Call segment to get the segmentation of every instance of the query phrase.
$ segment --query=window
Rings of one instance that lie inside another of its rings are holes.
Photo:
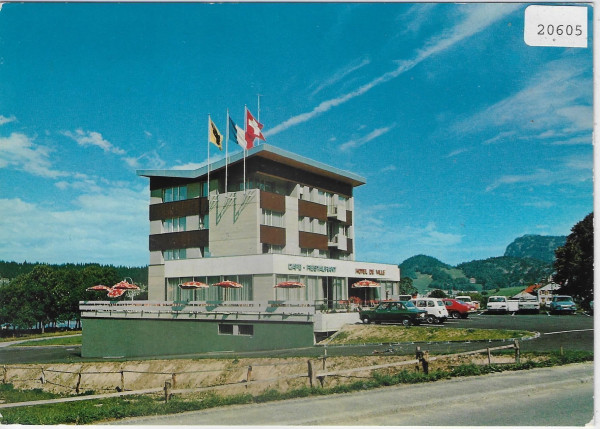
[[[305,248],[301,248],[301,255],[304,256],[309,256],[307,257],[313,256],[314,250],[315,249]]]
[[[183,249],[173,249],[165,250],[163,256],[165,261],[173,260],[186,259],[186,250],[185,248]]]
[[[247,335],[252,336],[253,334],[253,325],[238,325],[238,334],[241,335]]]
[[[234,325],[228,324],[219,324],[218,326],[218,330],[220,335],[233,335],[233,331]]]
[[[246,325],[224,324],[218,324],[218,331],[219,335],[232,335],[249,336],[253,336],[253,325]]]
[[[187,185],[182,186],[167,188],[163,189],[163,202],[167,202],[178,201],[187,199]]]
[[[180,217],[178,218],[165,219],[163,222],[163,232],[180,232],[186,230],[186,217]]]
[[[279,245],[263,244],[263,254],[282,254],[283,252],[283,246]]]
[[[199,228],[200,230],[209,229],[209,214],[205,214],[205,215],[200,217],[199,220]]]
[[[299,217],[299,231],[304,232],[308,232],[326,235],[327,231],[327,225],[325,221],[303,216],[304,217]]]
[[[264,225],[278,227],[284,227],[284,214],[279,212],[263,209],[262,212],[262,218],[261,223]]]

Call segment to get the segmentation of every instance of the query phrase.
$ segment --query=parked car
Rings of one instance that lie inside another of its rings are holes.
[[[560,314],[573,314],[577,308],[571,296],[563,295],[556,295],[552,297],[549,308],[551,313]]]
[[[487,313],[500,313],[517,312],[519,309],[519,300],[510,299],[504,296],[489,296],[487,304]]]
[[[417,325],[425,320],[426,311],[418,309],[409,301],[387,301],[379,304],[373,309],[364,309],[359,312],[359,316],[363,323],[368,324],[372,322],[378,323],[385,322],[399,322],[406,326]]]
[[[524,312],[539,313],[540,307],[540,305],[537,299],[521,297],[518,302],[518,311],[520,312]]]
[[[425,317],[426,321],[431,324],[436,323],[443,323],[448,319],[449,314],[441,298],[418,298],[410,300],[419,310],[425,310],[427,313]]]
[[[475,308],[475,310],[479,310],[480,308],[480,302],[478,301],[473,301],[470,296],[456,296],[454,299],[461,301],[468,304],[472,304]]]
[[[467,318],[470,312],[474,311],[474,307],[461,301],[455,300],[457,299],[444,298],[443,302],[448,312],[450,318],[458,319],[461,318]]]

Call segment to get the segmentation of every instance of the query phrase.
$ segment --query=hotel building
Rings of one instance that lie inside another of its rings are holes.
[[[288,299],[321,304],[331,308],[352,297],[378,299],[396,295],[400,273],[398,266],[355,261],[354,188],[365,184],[365,178],[264,144],[249,150],[244,161],[242,151],[212,164],[195,170],[139,170],[138,175],[150,178],[149,300],[184,301],[210,300],[261,301]],[[216,287],[200,290],[182,290],[177,285],[192,280],[213,284],[223,280],[232,280],[242,284],[244,288],[229,290]],[[363,278],[380,282],[380,288],[369,291],[353,289],[351,284]],[[300,281],[307,287],[299,289],[278,290],[273,286],[283,281]]]
[[[80,306],[83,330],[82,357],[131,357],[267,350],[313,346],[320,336],[339,329],[343,324],[360,322],[354,303],[368,304],[397,296],[400,277],[398,265],[355,261],[355,213],[353,189],[366,183],[362,177],[265,144],[249,150],[246,157],[240,152],[195,170],[140,170],[137,174],[150,179],[149,296],[148,301],[81,301]],[[198,281],[210,286],[189,290],[178,286],[190,281]],[[353,289],[352,284],[365,279],[372,280],[375,287]],[[227,279],[243,286],[235,289],[212,286]],[[301,287],[291,289],[274,286],[287,281],[302,283]]]

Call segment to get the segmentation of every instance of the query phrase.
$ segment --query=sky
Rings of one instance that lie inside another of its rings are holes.
[[[94,263],[139,266],[149,263],[148,179],[136,175],[138,169],[196,168],[207,162],[207,114],[224,133],[227,108],[235,122],[242,124],[245,104],[257,116],[260,93],[260,117],[268,144],[366,177],[366,184],[355,189],[355,232],[356,260],[397,264],[414,255],[427,254],[451,265],[503,255],[507,245],[524,234],[569,235],[572,226],[593,210],[593,156],[592,9],[588,9],[588,48],[530,47],[523,42],[525,4],[297,3],[210,4],[206,3],[97,3],[6,3],[0,9],[0,260],[55,263]],[[211,161],[224,156],[216,148],[210,152]]]

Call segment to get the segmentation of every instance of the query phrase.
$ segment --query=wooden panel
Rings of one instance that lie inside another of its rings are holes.
[[[328,240],[326,235],[317,234],[313,233],[305,232],[299,232],[299,247],[304,248],[314,249],[312,248],[323,250],[328,250]]]
[[[276,212],[285,213],[285,196],[277,194],[271,192],[261,191],[260,194],[260,207],[264,209],[271,210]]]
[[[302,200],[298,200],[298,216],[306,216],[317,219],[325,221],[327,220],[327,206],[320,204],[308,201]]]
[[[151,221],[156,220],[161,220],[178,217],[203,214],[208,213],[209,210],[207,198],[197,198],[185,200],[165,203],[149,205],[149,218]]]
[[[178,249],[196,247],[204,247],[209,245],[209,230],[195,230],[193,231],[175,232],[171,233],[155,234],[149,236],[149,251],[162,251],[170,249]]]
[[[261,225],[260,228],[260,242],[265,244],[278,245],[285,246],[286,242],[285,233],[285,229],[283,228]]]

